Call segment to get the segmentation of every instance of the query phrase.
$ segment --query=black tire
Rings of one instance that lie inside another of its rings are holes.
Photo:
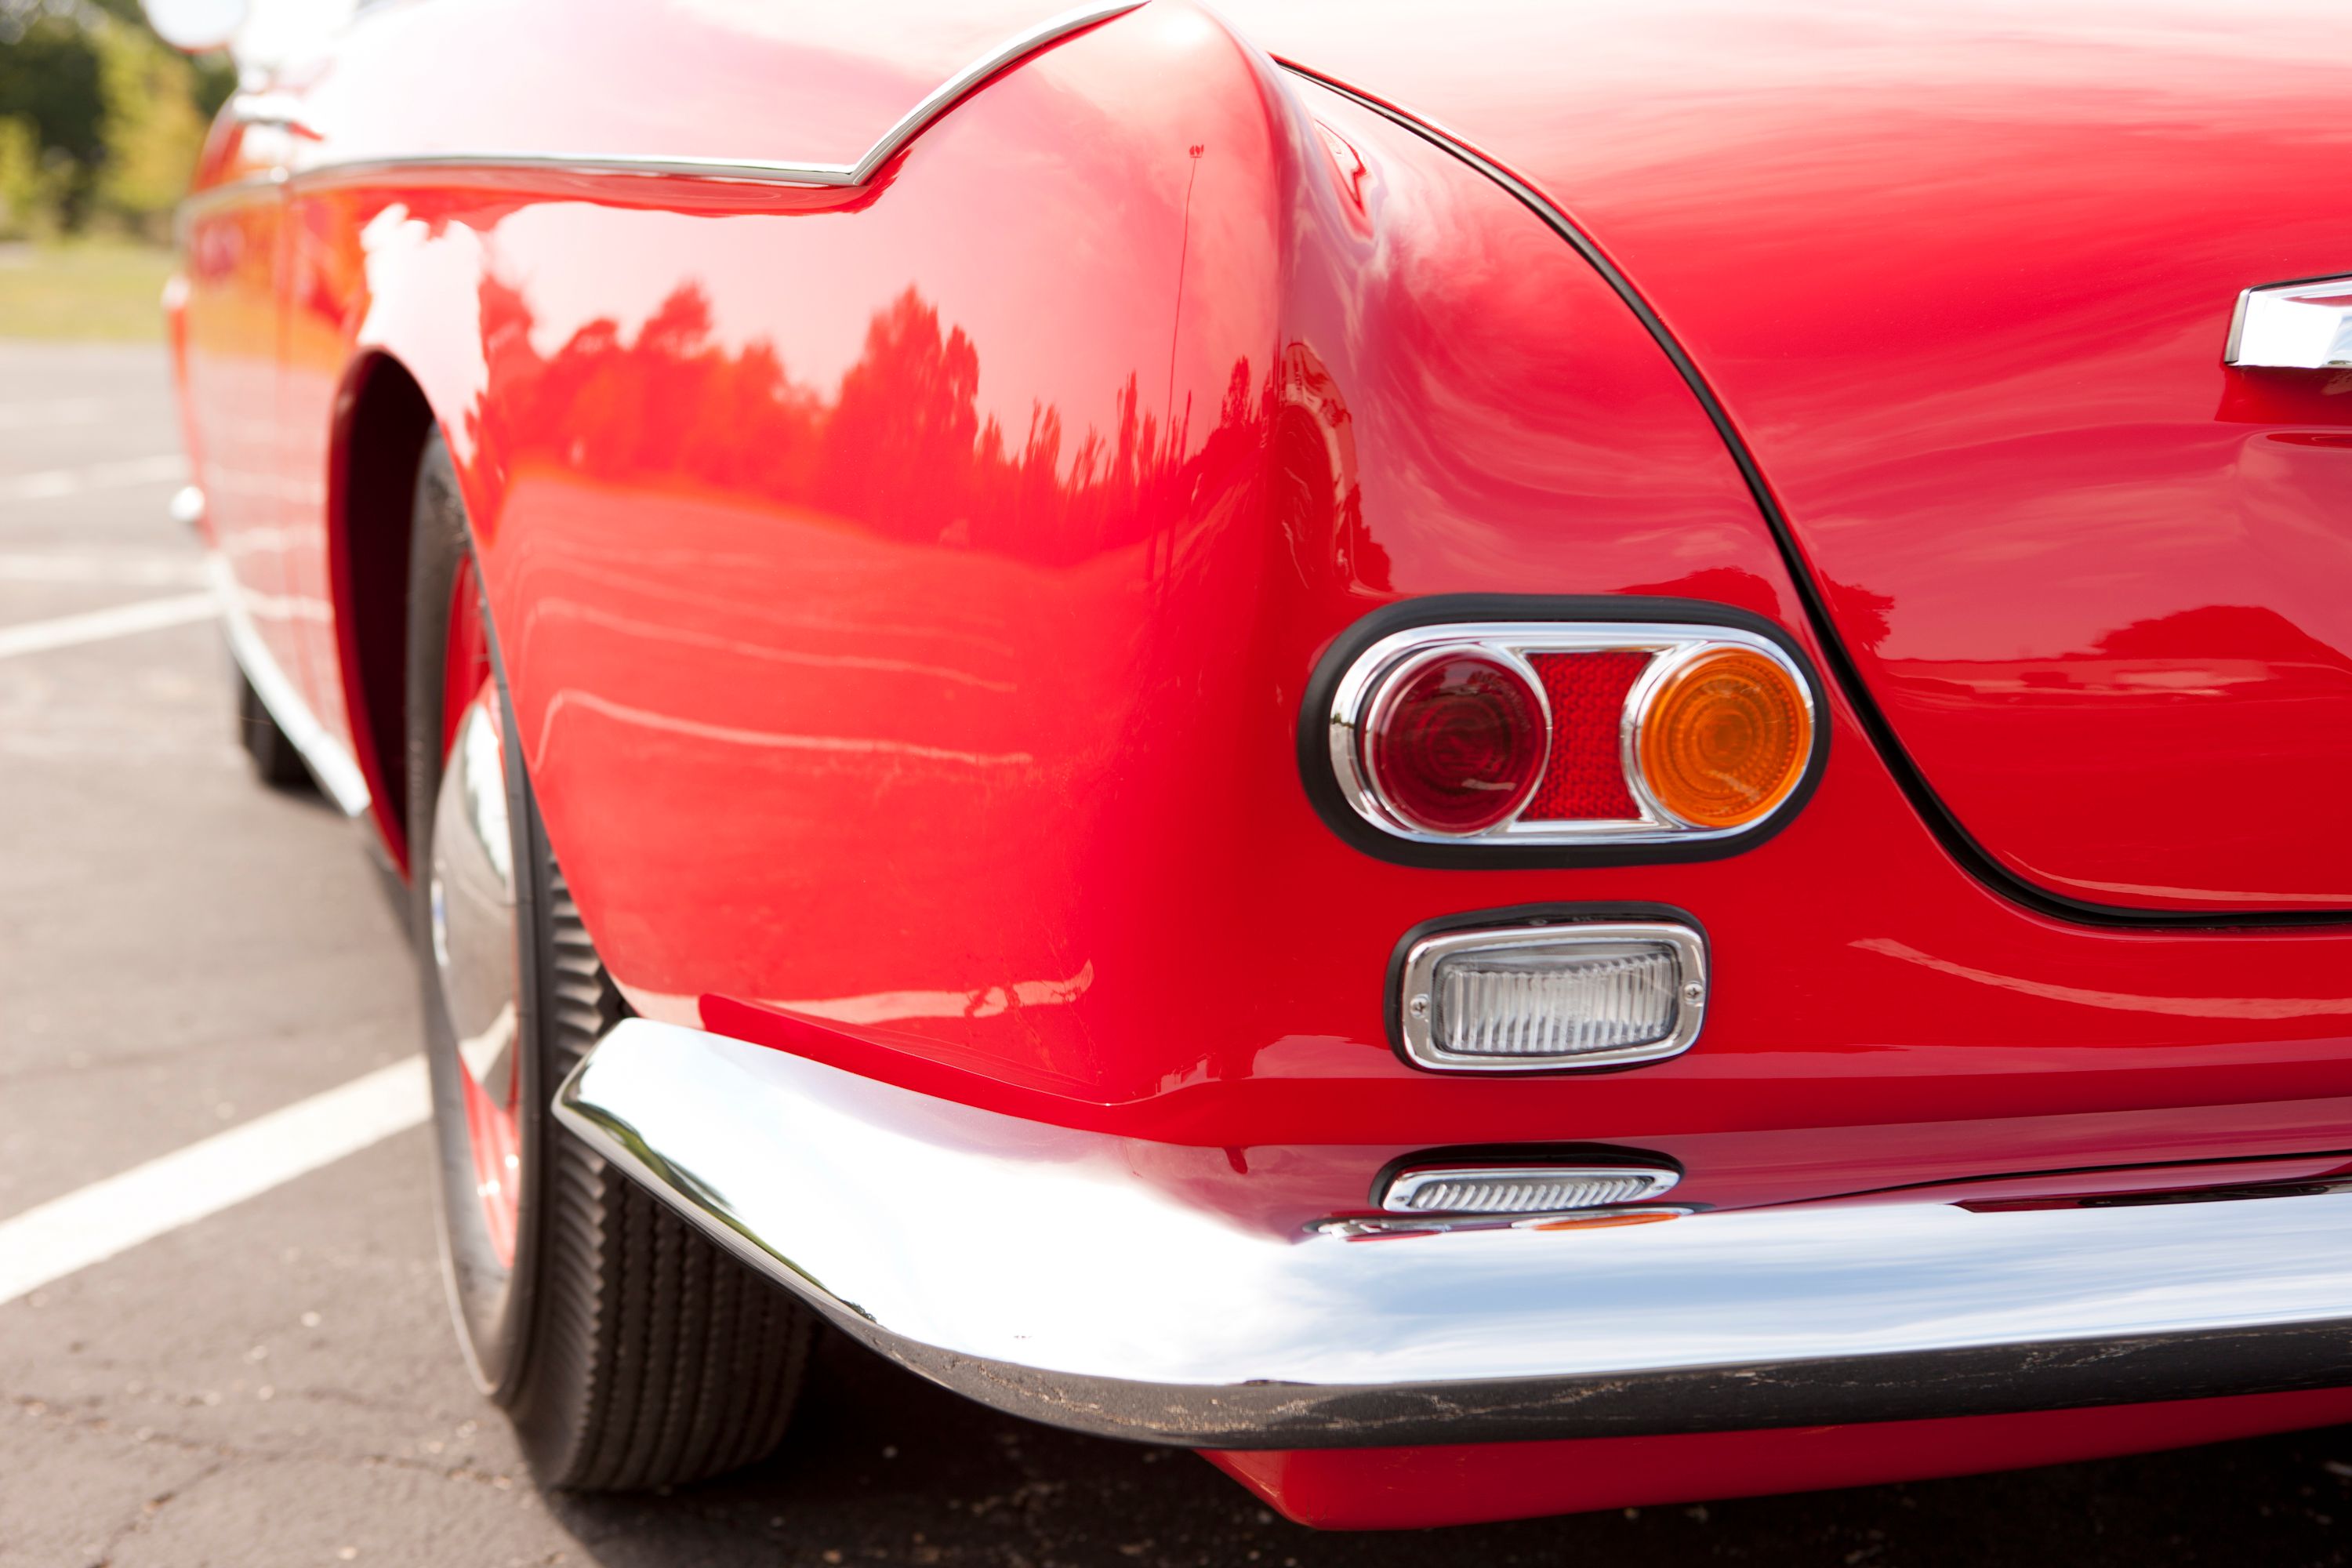
[[[698,1480],[761,1458],[781,1440],[803,1377],[817,1321],[810,1310],[748,1269],[562,1130],[547,1109],[555,1088],[625,1009],[572,902],[520,765],[506,766],[518,932],[515,1065],[519,1077],[520,1210],[510,1271],[484,1251],[456,1043],[434,954],[428,871],[441,773],[443,676],[453,584],[472,546],[450,459],[436,433],[421,458],[413,521],[407,675],[407,813],[415,927],[434,1096],[440,1228],[453,1314],[478,1384],[508,1414],[537,1478],[551,1488],[626,1489]],[[508,759],[521,756],[493,646]]]
[[[249,678],[231,660],[237,684],[237,735],[259,781],[276,789],[312,788],[312,780],[299,752],[269,711]]]

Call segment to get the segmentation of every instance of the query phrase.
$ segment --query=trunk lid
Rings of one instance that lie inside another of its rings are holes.
[[[1966,832],[2011,873],[2064,899],[2155,911],[2310,911],[2352,908],[2352,842],[2336,808],[2352,765],[2352,373],[2231,371],[2220,360],[2242,289],[2352,270],[2352,144],[2340,109],[2352,95],[2352,15],[2273,5],[1791,7],[1743,2],[1607,7],[1470,5],[1449,16],[1445,47],[1370,37],[1286,7],[1227,6],[1267,47],[1447,126],[1548,193],[1632,279],[1696,362],[1764,471],[1858,674],[1921,775]]]

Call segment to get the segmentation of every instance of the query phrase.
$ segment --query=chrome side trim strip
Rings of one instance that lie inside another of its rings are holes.
[[[1932,1201],[1866,1201],[1656,1216],[1656,1223],[1544,1229],[1507,1224],[1355,1239],[1332,1224],[1286,1232],[1211,1212],[1139,1174],[1128,1140],[1037,1124],[934,1099],[706,1032],[629,1018],[608,1034],[560,1089],[554,1110],[567,1127],[767,1278],[804,1298],[846,1332],[931,1379],[1003,1410],[1083,1431],[1202,1447],[1338,1447],[1757,1428],[2091,1405],[2352,1384],[2352,1189],[2187,1204],[1976,1212]]]
[[[357,818],[369,809],[371,799],[367,784],[351,752],[323,728],[260,637],[244,601],[244,595],[225,557],[215,551],[207,556],[207,570],[220,606],[231,652],[268,710],[303,759],[320,788],[348,817]]]
[[[193,195],[182,205],[184,213],[289,183],[351,176],[374,171],[516,169],[588,175],[674,176],[714,181],[824,187],[855,187],[866,184],[908,142],[982,83],[1009,66],[1066,37],[1139,8],[1148,0],[1115,0],[1065,12],[1004,42],[951,76],[905,113],[852,164],[590,152],[545,153],[492,150],[383,154],[321,162],[231,182]],[[298,106],[271,99],[240,116],[256,124],[299,125]]]

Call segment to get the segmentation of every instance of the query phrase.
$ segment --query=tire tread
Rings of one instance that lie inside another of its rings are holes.
[[[496,1334],[495,1373],[485,1373],[476,1342],[478,1376],[506,1408],[537,1478],[551,1488],[626,1489],[689,1482],[760,1459],[780,1440],[794,1404],[818,1321],[813,1310],[756,1274],[563,1130],[544,1109],[554,1089],[628,1009],[604,966],[551,847],[527,779],[509,779],[521,978],[516,1018],[536,1121],[525,1122],[524,1221],[509,1292],[492,1329],[470,1327],[456,1268],[449,1278],[461,1334]],[[420,458],[410,546],[406,811],[410,846],[428,854],[440,772],[447,603],[471,545],[457,476],[445,443],[432,434]],[[239,697],[243,738],[266,779],[301,764],[247,682]],[[445,1228],[455,1202],[474,1201],[450,1180],[452,1114],[444,1104],[437,1152]],[[436,974],[428,960],[421,975],[430,1048],[447,1051]],[[410,917],[420,956],[431,952],[428,900],[412,885]],[[447,1081],[446,1058],[436,1054],[436,1100]]]
[[[548,1142],[544,1175],[548,1224],[533,1362],[517,1402],[518,1413],[546,1403],[571,1405],[571,1417],[531,1442],[534,1422],[523,1422],[535,1468],[550,1485],[583,1489],[631,1489],[697,1480],[749,1464],[772,1449],[785,1430],[814,1335],[814,1315],[740,1264],[573,1138],[559,1131]],[[561,871],[535,831],[543,876],[548,1082],[560,1082],[626,1009],[598,959]]]

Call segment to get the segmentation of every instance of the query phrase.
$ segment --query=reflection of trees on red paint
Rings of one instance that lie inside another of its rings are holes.
[[[1278,386],[1271,433],[1271,458],[1276,515],[1285,530],[1301,574],[1309,577],[1334,569],[1340,581],[1381,593],[1391,590],[1391,561],[1366,527],[1359,480],[1354,423],[1333,375],[1307,344],[1294,342],[1285,349],[1277,366]]]
[[[1254,391],[1247,359],[1234,363],[1214,429],[1188,453],[1192,411],[1189,397],[1167,424],[1139,406],[1136,374],[1115,392],[1113,430],[1068,436],[1058,408],[1033,403],[1024,428],[1012,431],[979,414],[980,353],[960,326],[942,329],[938,310],[910,287],[870,321],[862,352],[830,398],[795,381],[766,339],[731,350],[714,341],[709,297],[692,281],[679,286],[630,338],[609,318],[587,322],[550,357],[531,347],[530,309],[520,291],[491,281],[481,296],[498,396],[488,417],[505,430],[487,433],[502,451],[515,452],[515,437],[562,442],[555,455],[571,471],[613,482],[677,479],[822,510],[898,540],[955,544],[1065,563],[1175,528],[1214,493],[1255,479],[1262,460],[1274,389]]]
[[[1849,639],[1874,652],[1891,636],[1890,615],[1895,605],[1892,597],[1855,584],[1842,583],[1825,576],[1823,580],[1841,629]]]
[[[2096,656],[2111,658],[2242,658],[2265,661],[2276,673],[2294,668],[2315,672],[2352,673],[2344,652],[2315,637],[2277,611],[2267,606],[2212,605],[2179,611],[2158,617],[2136,621],[2101,635],[2092,647]]]

